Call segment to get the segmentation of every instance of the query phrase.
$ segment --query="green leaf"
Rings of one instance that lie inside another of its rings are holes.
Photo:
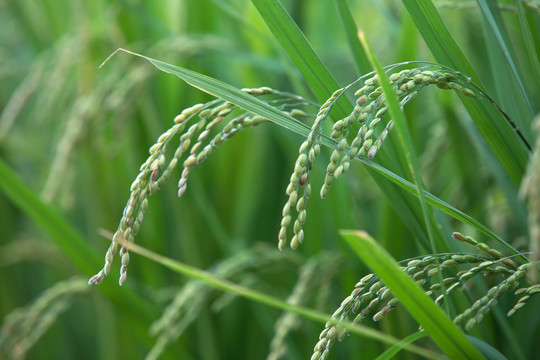
[[[540,62],[538,57],[538,53],[535,46],[531,30],[527,20],[524,8],[523,0],[519,0],[516,2],[520,24],[522,31],[522,35],[525,41],[527,51],[533,72],[534,77],[536,84],[540,83]]]
[[[523,98],[526,102],[529,110],[531,119],[534,114],[533,108],[529,99],[526,91],[511,54],[504,35],[505,34],[505,30],[502,17],[497,7],[497,4],[493,2],[488,3],[486,0],[477,0],[479,6],[483,13],[500,49],[506,61],[514,80],[518,85],[520,91]]]
[[[4,161],[0,159],[0,189],[4,191],[5,195],[27,215],[31,219],[48,234],[65,254],[83,273],[90,274],[99,266],[101,260],[95,251],[91,250],[88,245],[80,235],[70,224],[65,221],[61,215],[48,205],[42,202],[32,190],[25,185],[9,167]]]
[[[508,122],[496,111],[486,104],[475,99],[459,96],[462,102],[493,152],[516,187],[518,187],[525,170],[528,159],[528,155],[525,144],[523,144]],[[438,62],[471,77],[473,82],[481,84],[478,77],[444,24],[432,1],[402,0],[427,45]]]
[[[466,335],[466,336],[471,342],[482,354],[488,360],[507,360],[507,358],[496,349],[490,345],[478,338],[472,336]]]
[[[389,360],[394,359],[397,354],[407,345],[427,336],[428,335],[423,329],[410,335],[405,338],[399,343],[394,345],[390,348],[386,350],[383,354],[379,355],[375,360]]]
[[[231,85],[221,81],[188,69],[166,63],[125,49],[119,48],[106,59],[102,66],[113,56],[119,52],[124,52],[128,54],[143,58],[148,61],[163,72],[175,75],[190,85],[202,91],[221,99],[228,101],[245,110],[264,117],[270,121],[305,137],[309,134],[310,128],[296,119]],[[322,141],[323,145],[334,147],[337,142],[324,135]]]
[[[270,295],[265,294],[237,284],[221,278],[211,273],[171,259],[153,252],[145,248],[130,242],[125,242],[123,245],[127,247],[131,251],[156,262],[178,273],[193,279],[199,280],[209,286],[271,307],[297,314],[311,320],[325,324],[328,322],[336,324],[338,321],[332,319],[331,315],[325,314],[315,310],[287,303]],[[401,344],[400,340],[384,333],[349,321],[340,321],[339,324],[350,332],[388,344]],[[441,359],[441,357],[437,354],[409,343],[404,349],[429,358]]]
[[[532,117],[530,107],[525,96],[522,95],[523,85],[519,84],[520,79],[516,77],[509,64],[508,60],[509,54],[505,42],[501,50],[500,39],[508,37],[503,20],[498,7],[489,6],[488,10],[488,14],[482,13],[482,27],[484,31],[484,38],[487,50],[486,58],[489,58],[489,68],[494,90],[497,92],[493,95],[498,103],[516,124],[520,131],[530,144],[533,138],[530,125]],[[492,28],[495,23],[496,29]],[[489,21],[489,17],[493,21]]]
[[[298,69],[304,77],[310,88],[320,102],[323,102],[331,96],[334,91],[340,88],[337,82],[328,70],[311,46],[303,33],[287,12],[281,3],[277,0],[252,0],[252,2],[259,12],[261,16],[276,39],[289,56]],[[338,116],[343,117],[353,108],[343,102],[338,102],[337,105]]]
[[[358,72],[360,75],[368,73],[371,71],[370,63],[364,50],[357,37],[358,30],[346,0],[334,0],[337,7],[340,18],[347,40],[350,49]]]
[[[419,168],[418,161],[413,145],[411,136],[407,122],[403,113],[400,107],[398,98],[391,86],[388,76],[371,49],[362,31],[359,35],[361,42],[372,66],[375,70],[378,76],[378,81],[381,86],[390,113],[395,125],[401,147],[399,153],[405,155],[406,161],[402,161],[402,164],[406,162],[416,184],[417,194],[420,204],[426,228],[432,251],[435,255],[438,253],[433,230],[432,223],[435,223],[433,212],[427,207],[424,195],[423,184]]]
[[[424,292],[412,279],[403,272],[397,262],[364,231],[340,231],[340,233],[357,254],[377,275],[381,280],[399,300],[425,330],[431,338],[450,359],[483,359],[482,355],[467,339],[463,333]]]
[[[472,226],[479,231],[489,237],[498,242],[514,254],[519,254],[519,252],[512,246],[484,225],[470,216],[466,214],[428,192],[424,190],[424,193],[427,203],[455,219],[463,222]],[[360,161],[386,178],[410,193],[416,195],[417,193],[417,189],[415,185],[393,173],[387,169],[367,159],[360,159]],[[528,261],[523,255],[519,255],[519,257],[524,263]]]

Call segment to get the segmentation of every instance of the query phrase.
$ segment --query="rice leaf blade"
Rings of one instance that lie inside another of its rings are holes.
[[[207,271],[182,263],[170,258],[160,255],[132,242],[123,244],[131,251],[149,259],[189,278],[198,280],[216,289],[232,294],[281,310],[297,314],[311,320],[325,324],[328,322],[333,323],[337,323],[337,321],[332,319],[331,315],[304,307],[287,303],[277,298],[235,283],[217,276]],[[392,345],[399,344],[400,340],[384,333],[364,326],[347,321],[342,321],[338,323],[351,332],[363,336]],[[439,355],[431,351],[426,350],[410,343],[406,349],[423,356],[435,359],[442,359]]]
[[[489,53],[491,75],[495,93],[494,96],[497,102],[512,119],[514,119],[520,130],[529,143],[531,142],[531,131],[530,126],[525,125],[530,123],[531,117],[526,101],[521,95],[521,91],[505,58],[501,51],[497,39],[484,16],[482,23],[485,35],[485,39],[488,55]]]
[[[498,10],[499,9],[495,7],[493,2],[489,3],[485,0],[477,0],[480,8],[487,21],[492,32],[496,39],[498,45],[510,69],[510,71],[519,87],[522,96],[526,101],[531,117],[535,114],[531,103],[515,64],[504,36],[503,31],[505,31],[502,19]]]
[[[39,199],[35,193],[24,184],[2,159],[0,162],[0,187],[6,196],[47,233],[82,272],[89,274],[100,264],[101,260],[95,251],[91,250],[77,231],[70,226],[59,214]]]
[[[339,233],[353,249],[360,259],[364,261],[401,302],[412,316],[416,319],[442,351],[451,359],[483,359],[482,355],[470,342],[461,331],[424,292],[412,279],[403,272],[395,260],[367,233],[360,231],[343,230]]]
[[[520,254],[517,250],[484,225],[470,216],[426,191],[424,193],[427,203],[455,219],[471,225],[479,231],[489,237],[495,240],[515,254]],[[368,159],[361,159],[359,160],[397,185],[401,187],[413,195],[417,194],[416,186],[407,180],[400,177],[396,174]],[[527,259],[521,255],[519,257],[523,261],[527,261]]]
[[[393,121],[394,120],[401,149],[400,153],[404,153],[406,160],[401,163],[407,165],[416,184],[417,194],[424,219],[424,223],[432,251],[435,255],[443,247],[446,251],[447,246],[443,243],[436,244],[434,232],[432,225],[436,223],[433,212],[427,207],[424,194],[423,182],[421,176],[419,168],[418,161],[413,145],[411,136],[404,113],[402,111],[397,97],[393,90],[388,77],[382,66],[371,49],[369,44],[363,33],[360,33],[360,40],[371,64],[376,72]]]
[[[336,81],[312,47],[303,33],[298,26],[293,20],[281,3],[277,0],[252,0],[252,2],[259,12],[261,16],[276,39],[291,59],[303,76],[314,94],[320,102],[323,102],[331,96],[333,92],[340,87]],[[352,109],[351,105],[343,101],[336,103],[336,109],[338,117],[344,117]]]
[[[407,344],[411,343],[429,335],[423,330],[421,330],[406,337],[399,343],[394,345],[388,349],[382,354],[378,356],[375,360],[390,360],[394,358],[403,348]]]
[[[351,52],[353,56],[354,62],[357,70],[360,75],[365,74],[371,71],[371,67],[367,56],[362,46],[357,37],[358,29],[352,16],[352,14],[346,0],[335,0],[335,2],[346,37]]]
[[[469,335],[465,335],[470,341],[487,359],[492,360],[507,360],[507,358],[496,349],[490,345],[478,338]]]
[[[525,145],[519,139],[516,133],[503,117],[485,104],[476,100],[460,96],[462,102],[493,152],[516,187],[518,187],[526,167],[528,155]],[[423,1],[403,0],[403,2],[430,50],[438,62],[459,71],[468,76],[477,84],[482,84],[463,53],[449,32],[442,20],[432,1]]]
[[[304,136],[309,135],[310,128],[296,119],[250,95],[233,86],[221,81],[185,68],[173,65],[123,49],[120,49],[116,51],[121,51],[145,59],[161,71],[175,75],[190,85],[198,89],[216,97],[230,102],[245,110],[260,115],[277,124],[287,129]],[[328,137],[326,141],[330,140]]]
[[[531,29],[527,20],[524,8],[523,0],[519,0],[516,2],[520,24],[522,31],[522,35],[525,41],[527,52],[531,65],[536,84],[540,83],[540,61],[538,56],[538,52],[534,43]]]

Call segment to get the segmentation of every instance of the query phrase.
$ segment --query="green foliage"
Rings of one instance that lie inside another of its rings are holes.
[[[278,359],[373,358],[462,357],[456,353],[473,344],[485,358],[528,359],[536,354],[536,340],[540,335],[538,307],[539,203],[540,143],[533,119],[540,110],[539,1],[417,2],[306,1],[248,0],[164,2],[9,1],[0,2],[0,61],[0,307],[0,358],[87,358]],[[357,229],[369,233],[379,244],[369,241],[359,260],[339,238],[339,229]],[[363,30],[373,50],[363,50],[356,29]],[[119,54],[99,66],[118,47],[145,59]],[[100,268],[109,241],[103,269],[91,279],[92,287],[83,283]],[[121,288],[109,275],[120,274]],[[396,267],[383,248],[402,264]]]
[[[367,234],[360,232],[343,232],[342,234],[360,258],[370,266],[377,274],[383,283],[387,285],[389,290],[402,302],[409,312],[430,335],[433,340],[449,358],[476,359],[483,358],[467,339],[464,335],[429,297],[425,295],[420,287],[381,247],[376,245],[375,241]]]

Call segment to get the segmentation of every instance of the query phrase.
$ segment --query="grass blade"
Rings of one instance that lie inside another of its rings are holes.
[[[368,73],[371,71],[370,63],[366,54],[356,35],[358,30],[349,7],[346,0],[335,0],[335,2],[347,40],[350,49],[353,56],[354,62],[357,70],[360,75]]]
[[[521,93],[526,102],[530,112],[531,118],[534,113],[534,111],[520,76],[511,55],[508,47],[501,30],[504,30],[504,27],[498,9],[492,7],[497,5],[492,2],[490,6],[486,0],[477,0],[480,8],[482,11],[488,23],[490,28],[493,33],[508,65],[513,76],[519,87]]]
[[[404,115],[400,107],[398,99],[392,88],[388,76],[379,61],[375,56],[368,43],[363,32],[359,33],[360,40],[371,64],[378,76],[378,80],[381,87],[392,118],[394,121],[402,151],[398,151],[406,156],[406,162],[411,172],[416,185],[418,199],[419,199],[426,228],[432,251],[436,255],[438,252],[433,231],[432,224],[434,220],[433,212],[427,207],[424,195],[423,184],[419,168],[418,161],[413,145],[411,135]]]
[[[519,252],[512,246],[484,225],[470,216],[466,214],[428,192],[424,191],[426,201],[432,206],[438,209],[457,220],[461,221],[470,225],[485,235],[497,241],[514,254],[519,254]],[[368,159],[360,159],[360,161],[375,171],[413,195],[417,195],[417,190],[415,185],[392,172]],[[524,262],[528,261],[523,255],[519,255],[519,258]]]
[[[74,229],[55,211],[49,206],[42,202],[31,189],[26,186],[9,167],[4,161],[0,160],[0,188],[4,191],[5,195],[50,236],[67,256],[83,273],[90,274],[99,266],[101,260],[94,250],[92,251],[78,232]]]
[[[483,357],[462,332],[423,291],[414,281],[403,272],[397,262],[366,233],[361,231],[341,231],[340,233],[357,254],[377,275],[407,309],[410,314],[415,318],[444,353],[451,359],[483,359]]]
[[[389,360],[394,359],[397,354],[403,349],[405,345],[412,343],[418,340],[427,336],[428,334],[423,330],[412,334],[405,338],[399,343],[394,345],[379,356],[374,360]]]
[[[477,349],[489,360],[507,360],[507,358],[499,352],[499,351],[480,339],[472,336],[466,335],[466,336]]]
[[[127,242],[123,244],[131,251],[156,262],[178,273],[193,279],[198,280],[212,287],[226,292],[232,294],[243,297],[274,308],[294,313],[314,321],[319,322],[324,324],[328,322],[338,323],[329,315],[307,308],[290,304],[274,297],[245,287],[221,278],[209,272],[185,264],[155,253],[131,242]],[[339,324],[353,333],[392,345],[399,344],[400,340],[379,331],[347,321],[339,322]],[[430,358],[440,359],[441,357],[437,354],[414,345],[409,344],[406,349],[417,354]]]
[[[532,138],[530,126],[525,125],[530,123],[531,116],[529,108],[526,101],[522,95],[519,85],[514,76],[502,51],[501,51],[497,37],[490,26],[488,20],[482,15],[482,25],[487,52],[490,64],[489,68],[497,103],[504,109],[508,116],[514,119],[525,139],[530,143]]]
[[[86,242],[80,234],[56,211],[49,205],[43,203],[35,193],[23,183],[4,161],[0,158],[0,190],[36,224],[41,228],[82,273],[89,275],[102,266],[102,259]],[[105,283],[95,289],[101,291],[123,308],[128,309],[133,314],[137,314],[137,318],[149,322],[154,320],[157,314],[152,304],[138,296],[132,290],[126,289],[121,291],[110,283]],[[137,320],[132,324],[137,330],[137,334],[148,342],[146,326]]]
[[[527,52],[533,71],[536,84],[540,83],[540,62],[538,57],[538,53],[536,49],[529,24],[528,24],[524,8],[523,0],[519,0],[516,2],[520,24],[522,31],[522,35],[525,41]]]
[[[119,51],[145,59],[163,72],[175,75],[190,85],[200,90],[222,99],[230,102],[245,110],[260,115],[277,124],[303,136],[309,134],[310,128],[306,125],[277,109],[248,94],[233,86],[221,81],[185,68],[172,65],[159,60],[153,59],[140,54],[123,49],[118,49],[104,62],[106,62]]]
[[[276,39],[289,56],[306,80],[312,91],[320,102],[323,102],[331,96],[334,91],[340,88],[336,81],[311,46],[303,33],[278,0],[252,0],[252,2],[259,12],[261,16]],[[353,108],[349,105],[347,107],[345,102],[338,102],[337,105],[338,116],[343,117]]]
[[[526,148],[507,121],[498,113],[484,104],[476,100],[460,96],[461,100],[486,141],[516,187],[518,187],[526,167],[528,156]],[[430,50],[439,63],[450,67],[468,76],[477,84],[481,84],[476,74],[444,24],[432,1],[423,1],[403,0],[403,2]]]

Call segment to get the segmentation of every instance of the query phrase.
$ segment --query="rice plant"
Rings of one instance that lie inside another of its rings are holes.
[[[316,359],[381,358],[534,358],[538,335],[539,215],[539,146],[540,73],[537,1],[401,2],[241,0],[126,4],[45,1],[0,2],[3,31],[0,97],[0,206],[1,216],[0,259],[1,358],[218,358]]]

